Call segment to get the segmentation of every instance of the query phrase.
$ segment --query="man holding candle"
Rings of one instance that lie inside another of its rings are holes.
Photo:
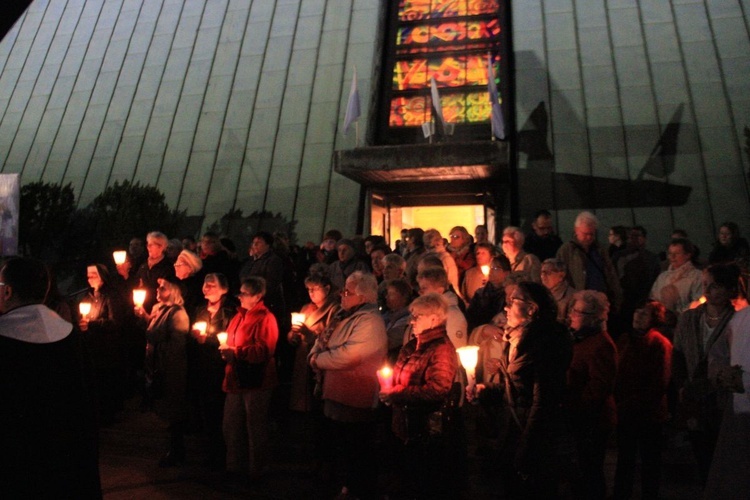
[[[311,367],[322,375],[322,395],[325,420],[323,459],[343,470],[345,477],[345,485],[341,492],[356,495],[370,494],[374,492],[377,475],[376,465],[373,461],[372,440],[375,434],[376,414],[375,409],[378,403],[378,382],[376,373],[386,359],[387,337],[384,324],[377,307],[377,279],[371,274],[355,271],[346,280],[345,288],[341,292],[341,310],[317,339],[308,358]]]
[[[457,497],[461,480],[455,469],[459,459],[454,454],[463,447],[455,445],[459,437],[453,424],[461,392],[460,384],[454,382],[458,368],[456,351],[446,332],[446,323],[449,305],[445,297],[437,293],[427,293],[414,300],[410,306],[412,331],[416,336],[401,349],[393,371],[392,387],[381,386],[380,398],[384,403],[393,405],[392,430],[403,446],[403,453],[397,454],[404,458],[398,469],[402,472],[402,485],[407,489],[403,493],[410,496],[443,497]]]
[[[6,261],[0,270],[0,400],[2,404],[0,417],[0,498],[101,498],[98,464],[98,437],[86,349],[71,325],[42,304],[49,287],[49,276],[44,263],[30,258],[14,258]]]

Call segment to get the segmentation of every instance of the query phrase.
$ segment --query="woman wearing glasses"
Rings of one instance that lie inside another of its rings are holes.
[[[302,307],[300,312],[304,317],[302,322],[293,322],[291,329],[287,334],[287,338],[290,344],[296,347],[292,378],[290,409],[305,412],[312,410],[313,398],[314,379],[311,369],[307,363],[307,357],[316,339],[330,323],[332,318],[340,310],[339,296],[330,279],[326,266],[318,264],[312,266],[304,283],[310,299],[309,303]]]
[[[501,404],[502,424],[500,466],[505,475],[506,495],[512,498],[555,498],[557,494],[556,470],[558,442],[562,432],[563,418],[561,407],[565,391],[565,374],[571,358],[570,337],[562,324],[556,322],[557,306],[549,292],[541,284],[525,281],[517,284],[508,295],[506,307],[507,322],[503,334],[485,341],[481,344],[478,378],[482,383],[477,384],[475,392],[467,395],[470,399],[478,398],[480,403],[497,406]]]
[[[276,319],[263,302],[266,289],[265,279],[255,276],[243,279],[238,297],[241,305],[227,327],[227,342],[219,347],[222,357],[226,363],[223,389],[226,394],[223,425],[224,436],[227,448],[226,467],[229,472],[239,475],[259,476],[264,471],[266,448],[268,438],[267,425],[268,409],[273,389],[278,384],[274,355],[278,337],[278,328]]]
[[[377,476],[376,465],[373,454],[373,438],[376,433],[376,408],[378,404],[378,389],[377,370],[381,368],[386,358],[388,341],[384,322],[377,308],[377,280],[372,274],[355,271],[346,279],[345,286],[341,293],[341,309],[318,337],[308,358],[309,365],[319,374],[325,426],[322,459],[342,472],[344,478],[341,493],[359,496],[374,493]]]
[[[574,339],[573,356],[567,376],[571,427],[576,444],[581,468],[581,478],[573,487],[576,498],[605,498],[606,488],[603,468],[608,437],[616,425],[616,408],[613,394],[617,367],[617,350],[606,329],[609,307],[609,301],[604,293],[591,290],[575,292],[570,304],[568,318]]]
[[[458,366],[456,351],[446,332],[446,322],[449,304],[442,294],[428,293],[414,300],[410,305],[412,333],[416,336],[401,349],[393,371],[393,385],[391,389],[381,387],[380,400],[393,406],[392,430],[403,446],[397,455],[403,459],[398,467],[403,483],[411,489],[403,492],[411,497],[417,495],[429,498],[459,496],[459,487],[466,478],[457,473],[457,465],[463,462],[455,453],[461,448],[457,446],[458,432],[454,424],[461,390],[459,384],[454,382]]]

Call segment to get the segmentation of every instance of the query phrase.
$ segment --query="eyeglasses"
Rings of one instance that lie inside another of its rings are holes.
[[[416,321],[420,319],[421,318],[429,316],[429,314],[417,313],[412,313],[410,317],[411,322],[412,321]]]
[[[454,234],[450,235],[450,238],[453,239],[458,239],[462,237],[462,235],[457,234]]]
[[[571,313],[574,313],[579,315],[588,316],[596,314],[593,312],[589,312],[576,309],[571,309]]]
[[[348,297],[356,295],[360,295],[355,292],[345,289],[341,291],[340,294],[343,297]]]
[[[508,299],[509,303],[514,304],[512,303],[520,302],[529,304],[533,303],[531,301],[524,299],[520,297],[513,297],[513,296]]]
[[[174,265],[174,267],[180,267],[187,266],[189,265],[181,262],[176,262]]]
[[[253,293],[249,292],[240,292],[235,296],[239,298],[245,297],[249,297],[254,295]]]
[[[505,270],[501,267],[497,266],[491,266],[490,269],[493,270]]]

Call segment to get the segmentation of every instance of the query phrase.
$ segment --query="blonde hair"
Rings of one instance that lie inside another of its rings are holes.
[[[409,309],[412,314],[432,314],[436,315],[441,323],[446,321],[449,305],[448,301],[443,295],[436,293],[429,293],[417,298],[410,304]]]

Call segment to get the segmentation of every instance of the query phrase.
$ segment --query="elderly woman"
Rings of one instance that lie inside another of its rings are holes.
[[[490,263],[495,254],[495,247],[491,243],[486,242],[476,244],[474,251],[476,265],[468,269],[465,274],[462,283],[462,294],[466,302],[470,302],[476,291],[487,283],[489,272]]]
[[[566,265],[561,259],[551,258],[546,260],[542,263],[541,272],[541,279],[542,283],[551,293],[557,304],[558,310],[558,314],[557,318],[560,323],[565,322],[567,315],[568,305],[576,290],[568,283]]]
[[[185,302],[184,306],[190,317],[194,318],[196,308],[201,301],[203,296],[202,289],[204,281],[203,273],[201,273],[203,263],[198,255],[188,250],[182,250],[178,255],[174,264],[175,274],[183,290],[183,298]]]
[[[734,264],[715,264],[708,267],[702,274],[702,287],[705,292],[706,302],[693,309],[686,310],[680,317],[674,333],[673,378],[680,395],[678,414],[679,421],[687,427],[689,437],[698,465],[701,480],[705,482],[709,471],[720,423],[720,407],[717,401],[716,387],[709,381],[708,371],[711,351],[719,343],[726,343],[727,327],[735,312],[731,302],[738,292],[739,269]]]
[[[307,358],[318,336],[324,331],[340,308],[339,297],[329,277],[327,266],[316,264],[311,267],[310,272],[304,282],[310,301],[299,311],[305,317],[301,323],[293,323],[291,329],[287,334],[287,338],[291,345],[296,346],[296,350],[293,369],[290,402],[290,410],[309,412],[313,406],[314,377],[307,363]]]
[[[614,497],[618,499],[631,498],[635,476],[636,456],[640,450],[642,493],[643,498],[658,498],[660,475],[663,424],[668,419],[667,390],[670,381],[672,345],[659,330],[666,321],[666,308],[658,301],[647,301],[636,308],[632,321],[632,330],[618,338],[618,369],[614,394],[617,407],[617,432],[618,454],[614,491]]]
[[[501,441],[501,469],[505,475],[508,496],[515,498],[555,498],[557,493],[556,468],[557,446],[562,430],[563,417],[561,411],[565,390],[565,373],[571,358],[570,338],[563,326],[556,322],[557,307],[549,292],[541,284],[525,281],[514,286],[506,304],[507,325],[501,337],[485,340],[480,349],[480,383],[476,385],[476,392],[466,394],[470,398],[478,398],[481,404],[499,405],[507,423]]]
[[[225,364],[220,355],[217,334],[226,331],[230,321],[236,313],[236,304],[233,298],[228,296],[229,286],[227,277],[220,273],[210,273],[205,276],[202,291],[205,301],[196,308],[195,321],[205,323],[205,330],[199,330],[193,324],[192,335],[188,344],[188,385],[195,418],[203,429],[208,440],[209,464],[218,467],[223,466],[226,454],[222,432],[223,411],[225,398],[222,389],[222,383],[224,378]]]
[[[383,402],[393,405],[392,430],[403,445],[402,453],[403,463],[399,469],[405,483],[412,482],[412,490],[407,492],[410,496],[419,495],[428,498],[459,495],[457,487],[460,483],[455,470],[457,459],[453,454],[456,429],[451,427],[455,419],[451,412],[456,411],[460,395],[460,385],[454,383],[458,365],[455,349],[446,332],[448,302],[441,294],[429,293],[414,300],[410,305],[412,332],[416,336],[401,349],[393,371],[393,386],[381,388],[380,397]]]
[[[385,362],[387,350],[387,337],[383,320],[377,309],[377,279],[371,274],[355,271],[347,278],[345,287],[341,292],[341,309],[318,337],[308,358],[310,366],[320,374],[324,415],[326,419],[325,446],[323,459],[331,463],[338,459],[337,466],[344,471],[345,481],[341,492],[349,492],[355,496],[373,492],[377,475],[372,452],[372,440],[375,433],[376,414],[375,409],[378,403],[378,383],[376,372]]]
[[[695,267],[692,261],[695,255],[695,246],[687,239],[678,238],[671,241],[668,247],[668,254],[669,266],[667,270],[659,274],[651,289],[650,298],[661,302],[672,312],[679,314],[688,309],[691,303],[699,299],[703,293],[701,278],[702,274],[700,270]]]
[[[254,476],[263,472],[268,437],[267,422],[269,405],[272,393],[277,384],[276,366],[274,357],[278,336],[277,320],[262,301],[266,291],[264,278],[250,276],[242,281],[238,298],[240,302],[237,313],[230,322],[227,329],[227,342],[219,347],[222,357],[226,362],[225,375],[222,388],[226,394],[223,425],[224,435],[227,449],[226,466],[229,472]]]
[[[157,411],[169,422],[169,450],[159,463],[162,468],[182,464],[185,459],[184,433],[187,411],[186,385],[187,381],[187,363],[186,344],[189,328],[189,318],[182,305],[183,300],[180,288],[177,284],[166,279],[158,279],[157,301],[150,314],[140,307],[136,307],[136,315],[147,321],[146,339],[147,343],[146,354],[147,382],[150,382],[153,397],[162,403],[157,405]]]
[[[569,307],[569,320],[574,339],[573,357],[567,372],[569,405],[572,431],[576,441],[582,474],[579,482],[573,485],[576,498],[604,498],[606,490],[605,478],[603,469],[607,440],[616,423],[616,412],[613,394],[617,365],[617,350],[606,329],[609,307],[609,301],[604,293],[591,290],[575,292]]]
[[[126,320],[127,308],[120,295],[110,282],[110,276],[105,266],[101,264],[87,265],[87,279],[90,289],[80,302],[90,304],[90,312],[80,317],[79,327],[91,355],[99,401],[99,421],[105,424],[113,422],[116,411],[121,409],[124,396],[122,392],[125,380],[124,349],[123,329]]]
[[[136,271],[135,274],[136,279],[140,286],[145,287],[148,291],[144,307],[146,312],[150,312],[156,301],[156,291],[159,279],[165,279],[172,280],[175,276],[174,268],[171,262],[166,258],[165,254],[168,241],[167,236],[160,232],[149,232],[146,239],[147,259]]]
[[[523,249],[525,237],[522,231],[518,227],[510,226],[504,229],[502,237],[502,251],[510,261],[512,273],[517,273],[522,275],[524,279],[540,283],[540,271],[541,265],[538,258],[533,254],[526,253]]]

